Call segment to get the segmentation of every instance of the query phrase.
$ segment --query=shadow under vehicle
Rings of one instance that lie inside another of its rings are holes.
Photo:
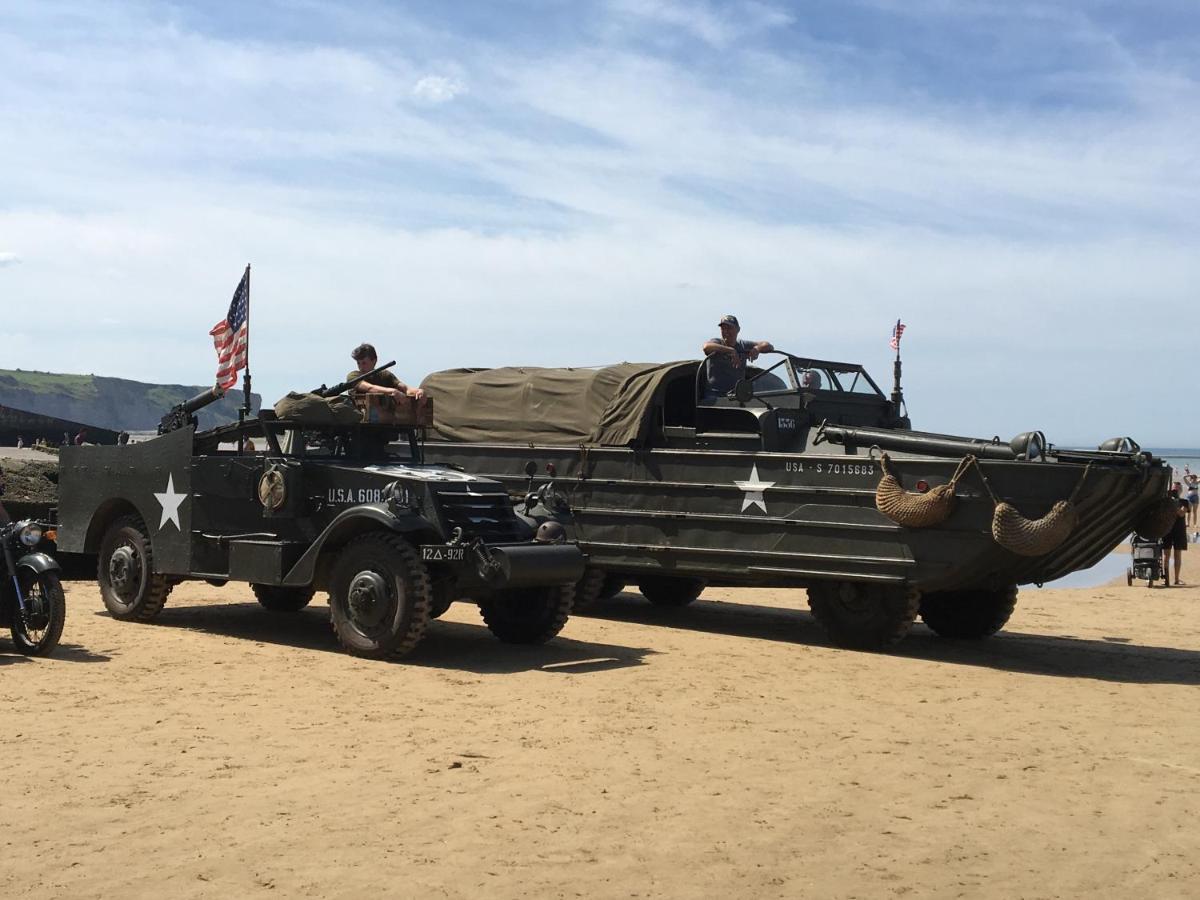
[[[620,365],[587,369],[462,369],[433,373],[421,385],[441,411],[425,450],[429,458],[520,488],[522,467],[530,460],[553,471],[572,512],[572,535],[588,557],[588,570],[578,586],[577,607],[633,583],[651,603],[674,606],[692,602],[708,584],[807,587],[812,611],[836,643],[877,650],[902,638],[918,614],[940,635],[979,639],[1000,630],[1013,612],[1019,584],[1043,583],[1095,563],[1147,518],[1161,514],[1170,468],[1123,437],[1092,451],[1056,449],[1037,431],[1004,442],[912,431],[898,383],[889,399],[861,366],[783,354],[765,355],[728,396],[706,398],[703,361]]]
[[[250,582],[260,605],[275,613],[304,609],[318,590],[329,592],[332,626],[345,650],[366,657],[402,656],[418,644],[430,619],[441,615],[455,599],[475,600],[490,631],[507,643],[544,643],[560,631],[569,614],[584,559],[540,505],[540,495],[516,509],[501,484],[448,467],[425,463],[420,436],[432,417],[432,404],[409,404],[384,416],[365,416],[344,398],[335,405],[319,394],[288,395],[303,401],[285,416],[265,411],[255,418],[197,433],[192,413],[220,394],[215,389],[180,405],[164,418],[159,437],[122,447],[73,447],[62,449],[59,478],[59,546],[69,552],[97,554],[99,584],[106,608],[118,619],[147,621],[159,614],[172,588],[183,580]]]

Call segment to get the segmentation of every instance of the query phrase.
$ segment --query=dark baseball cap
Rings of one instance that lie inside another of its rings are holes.
[[[735,315],[725,315],[719,320],[719,325],[730,325],[736,328],[740,328],[738,320]]]

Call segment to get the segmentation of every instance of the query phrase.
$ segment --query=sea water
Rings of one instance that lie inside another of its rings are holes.
[[[1114,553],[1107,555],[1090,568],[1073,572],[1044,586],[1056,588],[1086,588],[1104,585],[1126,572],[1130,564],[1130,558],[1127,554]],[[1200,448],[1143,448],[1172,466],[1174,473],[1173,481],[1182,481],[1184,474],[1189,471],[1200,475]]]

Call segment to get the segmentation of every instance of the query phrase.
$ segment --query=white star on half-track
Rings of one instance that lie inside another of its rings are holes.
[[[159,531],[169,522],[173,522],[178,531],[182,529],[179,517],[179,508],[182,503],[189,495],[185,493],[176,493],[173,484],[173,475],[169,473],[167,486],[165,492],[153,494],[162,507],[162,514],[159,527]]]

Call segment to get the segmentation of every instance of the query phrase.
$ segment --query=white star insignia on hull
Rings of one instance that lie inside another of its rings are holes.
[[[760,482],[755,463],[752,467],[750,480],[734,482],[735,486],[746,493],[740,512],[744,512],[752,506],[759,506],[765,515],[767,511],[763,492],[768,488],[774,486],[775,482]]]
[[[162,514],[159,527],[159,531],[170,521],[181,531],[181,525],[179,515],[179,507],[189,495],[185,493],[181,494],[175,492],[173,484],[173,475],[169,473],[166,492],[153,494],[162,507]]]

